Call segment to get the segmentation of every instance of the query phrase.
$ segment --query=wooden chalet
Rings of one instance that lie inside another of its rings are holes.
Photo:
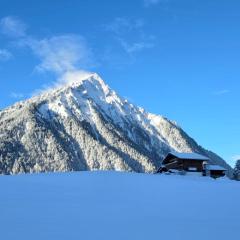
[[[158,172],[162,172],[172,170],[172,169],[181,171],[198,172],[203,172],[203,169],[204,163],[208,162],[210,159],[202,155],[195,153],[184,153],[170,152],[165,158],[162,163],[162,165],[159,169]]]

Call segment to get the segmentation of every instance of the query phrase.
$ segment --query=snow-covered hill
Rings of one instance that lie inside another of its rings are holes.
[[[240,210],[238,206],[240,197],[239,182],[222,179],[215,180],[206,177],[176,176],[109,172],[79,172],[75,173],[35,174],[11,176],[0,176],[0,219],[1,239],[8,240],[22,239],[27,240],[50,240],[55,239],[59,240],[74,239],[94,240],[98,239],[105,240],[136,240],[154,240],[158,239],[171,240],[204,240],[214,239],[222,240],[239,238],[240,218]]]
[[[179,127],[173,122],[163,117],[148,113],[143,109],[135,106],[119,96],[105,84],[103,80],[95,73],[83,74],[78,72],[72,72],[65,75],[63,79],[67,79],[67,83],[26,101],[18,103],[0,112],[0,173],[10,174],[29,172],[97,170],[110,170],[144,172],[154,172],[161,163],[162,159],[169,151],[190,152],[197,152],[211,158],[213,163],[221,165],[231,170],[229,166],[219,157],[215,154],[202,148]]]

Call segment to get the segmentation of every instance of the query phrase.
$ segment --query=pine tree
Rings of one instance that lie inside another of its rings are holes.
[[[234,170],[233,176],[234,174],[234,179],[239,180],[240,182],[240,160],[237,160]]]

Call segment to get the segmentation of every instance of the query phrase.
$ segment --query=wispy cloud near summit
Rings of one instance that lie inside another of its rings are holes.
[[[37,40],[39,39],[33,38],[27,38],[21,41],[21,45],[25,46],[30,48],[34,54],[36,56],[41,60],[40,64],[36,66],[36,69],[41,72],[42,71],[50,71],[60,75],[66,73],[64,72],[73,71],[80,68],[81,69],[87,68],[91,64],[93,64],[92,57],[92,53],[86,42],[84,38],[78,35],[62,35],[58,36],[55,36],[48,38]]]
[[[0,27],[1,33],[8,37],[14,38],[13,42],[19,47],[26,48],[30,49],[33,54],[40,60],[40,62],[35,69],[41,72],[45,72],[48,71],[53,72],[58,75],[64,74],[65,72],[88,68],[91,65],[93,65],[93,54],[86,41],[83,37],[79,35],[69,34],[58,35],[46,38],[39,39],[31,35],[26,32],[28,26],[22,20],[16,17],[8,16],[0,19]],[[12,54],[8,51],[4,49],[0,49],[0,60],[7,60],[12,57]]]
[[[68,79],[66,74],[72,72],[78,72],[78,76],[83,73],[85,74],[87,69],[95,65],[95,63],[92,51],[84,37],[78,34],[67,34],[55,35],[45,38],[38,38],[26,32],[27,26],[23,21],[15,17],[8,16],[0,19],[0,28],[2,35],[6,36],[11,38],[11,45],[26,49],[40,61],[34,68],[39,72],[51,72],[56,75],[56,79],[54,83],[49,84],[46,88],[48,88],[57,84],[67,83]],[[7,60],[12,57],[11,53],[5,49],[0,49],[0,60]],[[13,92],[9,95],[13,98],[17,98],[19,99],[25,97],[21,94]],[[62,80],[64,76],[64,81]]]

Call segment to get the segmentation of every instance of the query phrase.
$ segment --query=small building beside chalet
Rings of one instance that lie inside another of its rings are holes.
[[[220,166],[216,165],[210,165],[210,159],[207,157],[197,153],[187,153],[169,152],[163,161],[161,166],[158,170],[157,173],[170,172],[176,171],[183,172],[195,172],[200,173],[204,176],[210,176],[215,178],[225,176],[226,170]]]
[[[206,176],[210,176],[214,178],[222,177],[226,175],[226,171],[227,171],[226,169],[218,165],[214,165],[206,164],[203,171],[203,175]]]

